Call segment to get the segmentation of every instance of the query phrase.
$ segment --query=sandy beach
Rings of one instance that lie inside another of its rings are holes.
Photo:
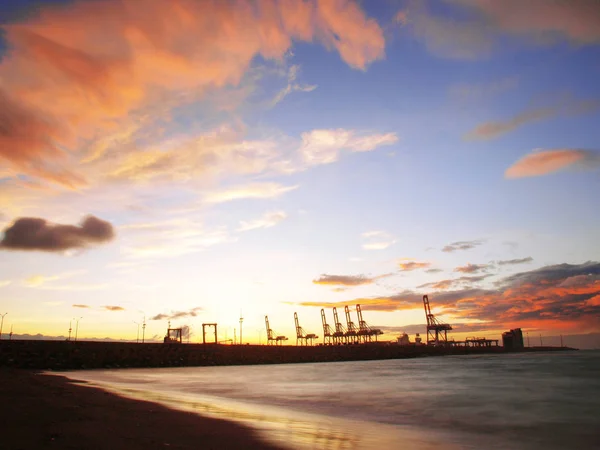
[[[0,439],[0,448],[7,450],[51,449],[129,449],[273,449],[278,448],[260,440],[253,430],[235,423],[170,409],[154,403],[127,399],[70,380],[65,377],[41,374],[30,371],[0,369],[0,396],[2,403],[0,410],[0,421],[2,428]]]

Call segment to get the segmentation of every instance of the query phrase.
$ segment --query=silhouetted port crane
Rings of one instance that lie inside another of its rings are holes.
[[[301,326],[300,326],[297,313],[295,311],[294,316],[297,338],[296,345],[300,344],[301,345],[314,345],[314,340],[318,338],[317,334],[311,333],[307,334]]]
[[[353,341],[351,342],[355,342],[359,341],[358,330],[355,325],[352,321],[351,319],[349,307],[346,304],[345,308],[345,312],[347,325],[347,330],[346,335],[348,342]]]
[[[270,327],[269,323],[268,316],[265,316],[265,321],[267,332],[267,345],[281,345],[283,341],[287,340],[289,339],[285,336],[281,336],[283,335],[276,336],[276,334]]]
[[[343,343],[346,339],[346,331],[344,327],[340,321],[339,320],[336,307],[333,307],[333,313],[336,332],[333,334],[334,342],[335,344]]]
[[[329,345],[333,343],[334,339],[333,332],[330,326],[327,322],[325,313],[324,309],[321,309],[321,315],[323,328],[324,336],[324,344]]]
[[[363,342],[371,342],[374,336],[377,342],[377,336],[383,334],[382,330],[375,328],[371,328],[363,319],[362,313],[361,309],[360,304],[356,304],[356,309],[359,321],[359,331],[358,329],[359,341],[362,337]]]
[[[425,311],[427,326],[427,345],[446,345],[447,341],[447,331],[452,330],[451,325],[445,323],[436,318],[431,312],[428,296],[424,294],[423,301]]]

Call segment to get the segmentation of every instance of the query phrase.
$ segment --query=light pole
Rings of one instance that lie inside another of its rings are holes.
[[[144,343],[145,339],[145,335],[146,321],[145,316],[144,316],[142,328],[142,343]]]
[[[240,317],[239,321],[240,327],[240,339],[239,341],[241,346],[243,344],[242,333],[242,329],[243,317],[241,309],[240,312]]]
[[[76,319],[76,324],[75,337],[75,341],[77,341],[78,331],[78,327],[79,321],[84,317],[80,317]]]
[[[69,325],[69,331],[68,329],[69,334],[68,341],[72,340],[71,339],[72,325],[72,320],[74,319],[71,319]]]
[[[136,343],[139,343],[139,337],[140,323],[133,321],[133,323],[137,325],[137,332],[136,339]]]
[[[5,313],[0,315],[1,316],[0,327],[0,341],[2,337],[2,332],[4,317],[9,313]]]

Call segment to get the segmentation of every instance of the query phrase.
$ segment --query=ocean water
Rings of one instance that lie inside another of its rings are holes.
[[[125,396],[156,401],[171,407],[236,421],[255,428],[266,439],[290,449],[433,449],[442,446],[447,449],[600,449],[600,351],[437,357],[428,357],[404,360],[306,364],[151,369],[130,369],[69,372],[68,377],[89,382]]]

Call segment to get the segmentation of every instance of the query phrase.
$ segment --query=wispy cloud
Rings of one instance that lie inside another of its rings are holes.
[[[297,82],[297,78],[300,67],[299,65],[291,65],[288,71],[287,78],[287,86],[278,92],[271,104],[271,106],[274,106],[283,100],[285,97],[293,92],[311,92],[317,88],[317,85],[313,85],[301,84]]]
[[[458,278],[452,279],[446,279],[434,282],[431,282],[420,285],[418,288],[430,288],[434,289],[445,290],[458,287],[470,286],[481,282],[492,275],[487,273],[486,275],[466,276],[462,276]]]
[[[473,240],[471,241],[459,241],[449,244],[442,248],[442,252],[454,252],[460,250],[469,250],[474,248],[484,243],[480,240]]]
[[[500,48],[501,37],[521,38],[521,42],[533,45],[548,45],[562,40],[578,45],[600,43],[600,7],[595,0],[583,0],[564,2],[551,2],[544,0],[531,0],[524,2],[517,0],[507,0],[500,2],[484,0],[456,0],[449,5],[455,10],[447,12],[444,16],[433,14],[427,10],[425,2],[412,2],[410,8],[402,13],[409,28],[426,46],[431,52],[443,57],[467,59],[489,56],[495,48]]]
[[[588,169],[600,169],[600,151],[576,149],[543,150],[539,149],[523,157],[505,171],[505,178],[517,178],[541,176],[550,174],[571,168]]]
[[[584,100],[574,101],[569,99],[561,102],[555,105],[530,109],[524,111],[512,117],[505,120],[493,121],[486,122],[479,125],[465,135],[465,138],[471,140],[486,140],[493,139],[510,132],[528,123],[536,122],[545,119],[559,115],[568,115],[588,113],[600,109],[600,101],[596,100]]]
[[[387,248],[396,243],[395,238],[387,232],[378,230],[376,231],[370,231],[362,233],[363,240],[367,241],[363,243],[362,248],[366,250],[382,250]]]
[[[11,280],[0,280],[0,287],[4,287],[9,285],[11,284]]]
[[[126,309],[120,306],[104,306],[103,308],[108,311],[116,312],[119,311],[123,311]]]
[[[28,287],[38,288],[43,286],[50,282],[71,278],[80,275],[84,274],[88,271],[84,270],[76,270],[74,271],[64,272],[53,275],[33,275],[26,278],[23,282],[24,285]]]
[[[507,260],[503,260],[497,261],[497,264],[501,266],[504,265],[512,265],[523,264],[528,263],[533,261],[533,257],[526,257],[524,258]]]
[[[456,267],[454,270],[455,272],[466,273],[473,273],[484,272],[491,267],[490,266],[489,264],[474,264],[468,263],[467,265],[463,266]]]
[[[336,275],[322,274],[319,278],[312,280],[313,284],[333,286],[346,286],[344,287],[367,285],[375,283],[379,279],[390,276],[392,274],[387,274],[371,277],[363,275]]]
[[[173,320],[185,318],[198,316],[203,309],[202,307],[196,307],[186,311],[172,311],[169,313],[161,313],[151,317],[149,320]]]
[[[347,150],[353,152],[360,152],[371,151],[382,145],[390,145],[397,142],[399,137],[394,133],[388,133],[384,134],[374,133],[369,134],[365,133],[360,134],[353,130],[339,129],[321,129],[308,132],[302,134],[302,144],[300,150],[306,164],[311,165],[327,164],[337,161],[341,150]]]
[[[244,199],[265,199],[276,198],[299,187],[298,185],[286,186],[277,183],[269,182],[264,182],[260,183],[253,183],[245,185],[240,185],[226,188],[208,193],[204,196],[204,200],[209,203],[220,203]]]
[[[427,262],[412,261],[408,260],[406,261],[400,261],[398,264],[401,272],[402,271],[411,271],[419,269],[425,269],[431,266],[431,263]]]
[[[85,309],[92,308],[88,305],[82,304],[73,304],[72,307],[76,308]]]
[[[240,222],[240,226],[237,231],[246,231],[258,229],[263,228],[268,228],[272,227],[276,225],[287,218],[287,214],[283,211],[274,211],[265,213],[262,217],[253,220]]]

